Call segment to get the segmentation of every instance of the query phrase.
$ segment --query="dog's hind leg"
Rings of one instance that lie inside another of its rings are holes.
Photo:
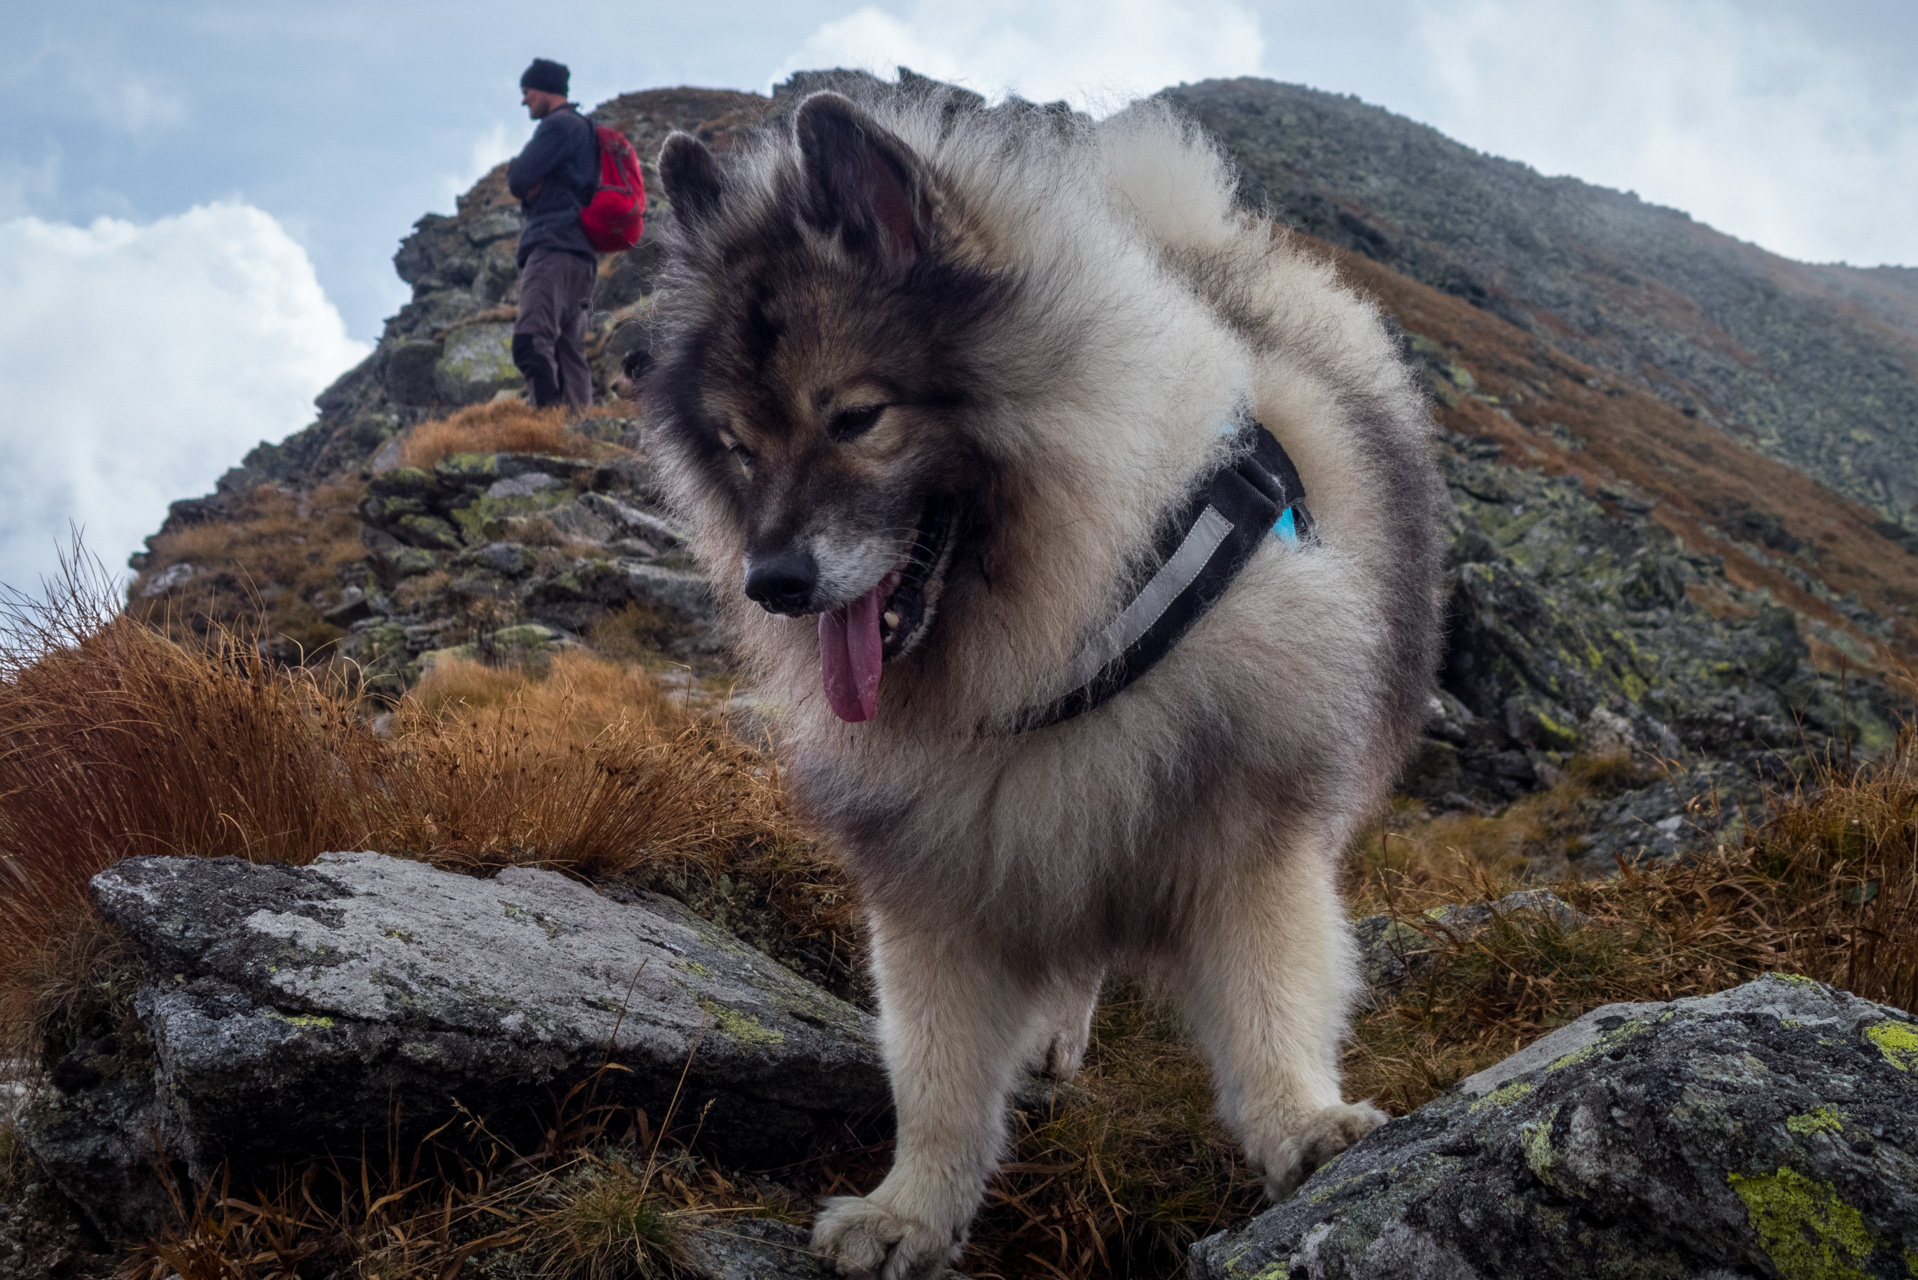
[[[882,1183],[867,1196],[828,1200],[816,1219],[812,1246],[846,1275],[874,1275],[894,1280],[930,1274],[957,1256],[1003,1144],[1007,1100],[1031,1038],[1039,991],[1007,978],[996,962],[962,937],[924,931],[875,915],[872,932],[873,960],[881,1010],[881,1032],[899,1120],[894,1165]]]
[[[1034,1038],[1024,1057],[1025,1065],[1036,1074],[1062,1082],[1070,1081],[1078,1072],[1088,1045],[1100,982],[1098,976],[1089,980],[1077,975],[1062,975],[1050,981],[1039,997],[1033,1021]]]
[[[1387,1117],[1368,1102],[1343,1104],[1340,1092],[1340,1044],[1358,982],[1354,945],[1336,891],[1331,853],[1308,844],[1288,850],[1287,856],[1225,879],[1194,916],[1189,940],[1167,975],[1179,990],[1193,1028],[1213,1067],[1219,1114],[1239,1136],[1250,1161],[1263,1170],[1269,1195],[1276,1201],[1288,1196],[1302,1178],[1382,1123]]]

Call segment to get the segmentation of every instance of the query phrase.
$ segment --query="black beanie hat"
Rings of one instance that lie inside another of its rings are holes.
[[[568,93],[569,70],[564,64],[541,58],[535,58],[520,79],[520,88],[532,89],[564,96]]]

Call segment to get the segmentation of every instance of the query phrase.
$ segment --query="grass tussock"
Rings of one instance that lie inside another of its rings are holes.
[[[1347,1061],[1348,1089],[1402,1113],[1593,1007],[1612,1002],[1667,1000],[1719,991],[1768,971],[1802,974],[1906,1010],[1918,1005],[1918,738],[1908,725],[1894,751],[1876,763],[1854,767],[1831,763],[1792,793],[1775,797],[1772,816],[1739,842],[1673,865],[1623,869],[1607,881],[1565,880],[1549,886],[1590,920],[1572,929],[1532,915],[1501,920],[1474,938],[1454,937],[1422,913],[1438,903],[1496,898],[1524,884],[1496,857],[1485,863],[1432,837],[1364,845],[1358,899],[1426,933],[1436,949],[1432,963],[1384,1007],[1360,1017]],[[1509,813],[1519,825],[1534,820],[1539,807],[1565,802],[1549,799]]]
[[[553,654],[542,679],[529,680],[523,670],[490,666],[475,660],[455,658],[436,662],[401,705],[402,712],[415,729],[429,723],[441,725],[486,714],[516,714],[541,727],[541,732],[566,734],[576,741],[588,741],[626,720],[656,727],[689,722],[681,709],[643,669],[608,659],[594,651],[572,650]]]
[[[564,1099],[554,1125],[538,1149],[517,1151],[474,1116],[464,1113],[404,1154],[391,1145],[383,1157],[308,1163],[273,1188],[237,1194],[230,1184],[199,1190],[171,1187],[179,1227],[139,1248],[117,1274],[124,1280],[278,1280],[293,1276],[342,1274],[379,1280],[470,1275],[527,1280],[664,1280],[681,1275],[688,1229],[738,1216],[791,1216],[791,1206],[767,1199],[694,1157],[678,1138],[676,1105],[656,1128],[643,1111],[594,1105],[589,1081]]]
[[[429,468],[448,455],[463,453],[538,453],[569,457],[591,457],[603,447],[587,435],[568,429],[568,412],[562,408],[536,409],[518,400],[503,400],[461,409],[447,417],[421,423],[408,430],[401,443],[400,462],[405,466]]]
[[[264,484],[238,501],[235,519],[204,522],[158,535],[152,540],[150,568],[134,583],[128,612],[187,635],[207,635],[220,628],[249,625],[290,640],[315,655],[344,633],[324,620],[313,600],[338,588],[338,571],[365,557],[354,508],[359,496],[358,485],[323,485],[306,494],[290,494]],[[160,595],[142,597],[141,588],[171,567],[192,564],[193,576]]]
[[[507,864],[533,864],[588,878],[698,876],[704,883],[760,887],[791,912],[809,911],[820,895],[846,897],[786,817],[771,773],[759,755],[661,694],[644,672],[583,654],[559,654],[545,680],[453,663],[405,700],[376,736],[344,675],[278,667],[230,632],[189,648],[112,609],[105,592],[72,591],[48,605],[17,601],[0,613],[0,1027],[21,1050],[80,1013],[94,973],[112,969],[111,947],[92,939],[86,881],[117,859],[141,855],[218,856],[300,864],[329,849],[374,849],[480,875]]]

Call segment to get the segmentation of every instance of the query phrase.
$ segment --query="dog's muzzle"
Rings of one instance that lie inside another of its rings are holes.
[[[790,548],[763,556],[750,556],[746,565],[744,588],[746,596],[769,612],[790,616],[798,616],[809,612],[818,579],[818,565],[811,552],[802,548]]]

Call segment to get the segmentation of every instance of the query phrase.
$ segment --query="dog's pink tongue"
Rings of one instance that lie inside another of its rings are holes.
[[[818,627],[823,685],[829,704],[842,721],[861,722],[874,718],[882,663],[882,645],[880,626],[882,581],[861,597],[843,608],[820,614]]]

